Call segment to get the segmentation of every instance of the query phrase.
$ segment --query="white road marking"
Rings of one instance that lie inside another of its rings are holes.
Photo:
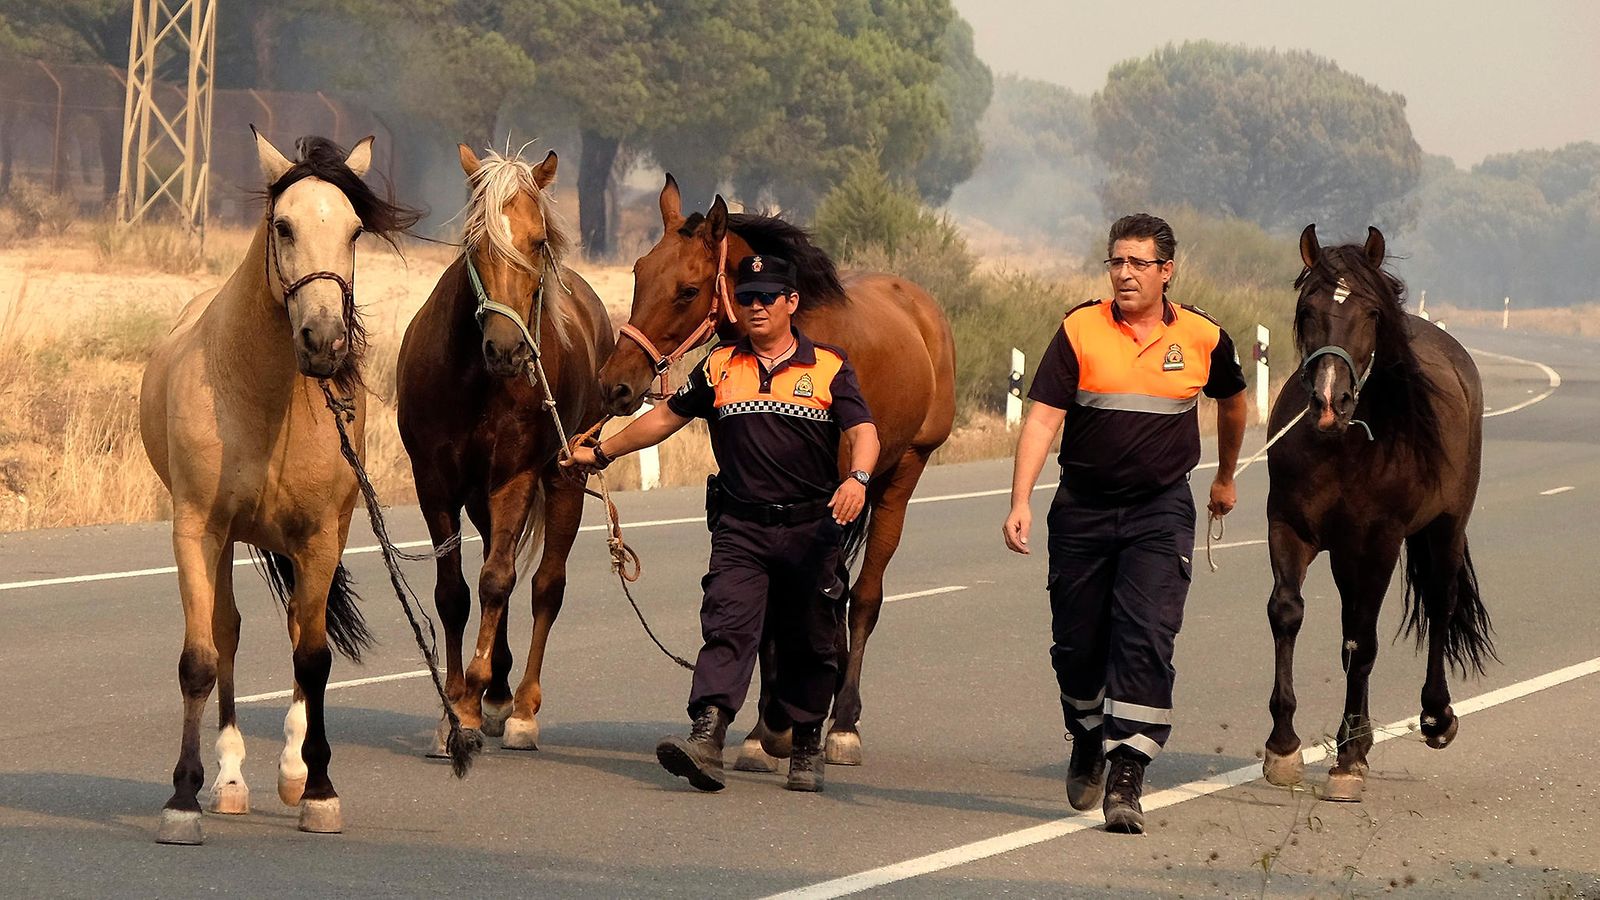
[[[1554,488],[1540,492],[1541,496],[1551,496],[1575,490],[1574,486],[1569,485]]]
[[[1484,418],[1490,418],[1515,412],[1542,401],[1552,395],[1561,384],[1561,376],[1556,370],[1542,363],[1511,356],[1473,348],[1466,348],[1473,354],[1530,366],[1540,369],[1547,377],[1548,389],[1538,395],[1511,406],[1484,413]]]
[[[429,674],[427,670],[410,671],[330,683],[325,687],[328,691],[424,677]],[[951,585],[926,590],[886,596],[884,602],[892,602],[945,594],[969,590],[965,585]],[[245,696],[236,698],[235,704],[255,703],[292,697],[292,689]]]
[[[893,864],[776,894],[768,898],[835,898],[933,873],[971,862],[996,856],[1102,825],[1102,814],[1094,812],[1071,816]],[[1600,671],[1599,657],[1454,703],[1455,712],[1459,717],[1498,706]],[[1255,763],[1145,796],[1142,807],[1149,813],[1261,779],[1261,763]],[[1415,733],[1419,719],[1414,716],[1380,728],[1374,738],[1375,744]],[[1321,745],[1304,749],[1303,758],[1308,767],[1328,758],[1328,750]]]

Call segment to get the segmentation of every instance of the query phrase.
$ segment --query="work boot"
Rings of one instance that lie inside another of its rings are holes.
[[[1071,807],[1080,811],[1090,810],[1100,802],[1103,790],[1106,761],[1099,732],[1095,732],[1092,736],[1074,737],[1066,781],[1067,795]]]
[[[721,791],[725,786],[723,767],[723,751],[726,729],[732,718],[724,710],[714,705],[707,705],[694,717],[688,739],[671,736],[662,740],[656,747],[657,760],[670,774],[685,778],[698,790],[709,792]]]
[[[1144,830],[1144,820],[1140,802],[1145,764],[1129,756],[1117,755],[1110,760],[1103,810],[1106,831],[1118,833],[1142,834]]]
[[[792,791],[821,792],[824,788],[824,776],[826,765],[826,757],[821,736],[821,723],[803,726],[797,724],[793,729],[793,745],[785,788]]]

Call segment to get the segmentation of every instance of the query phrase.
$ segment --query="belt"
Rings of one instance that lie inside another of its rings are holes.
[[[768,504],[748,503],[724,496],[720,501],[720,512],[761,525],[786,525],[803,523],[815,520],[827,513],[829,500],[821,499],[789,504]]]

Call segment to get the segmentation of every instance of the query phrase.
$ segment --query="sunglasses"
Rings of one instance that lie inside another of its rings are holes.
[[[736,293],[734,298],[736,303],[743,307],[750,307],[759,301],[764,306],[771,306],[788,296],[790,292],[781,291],[777,292],[752,292]]]

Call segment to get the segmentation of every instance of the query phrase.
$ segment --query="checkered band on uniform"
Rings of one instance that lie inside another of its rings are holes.
[[[767,413],[783,415],[823,422],[831,421],[832,413],[825,409],[821,409],[769,399],[757,399],[731,402],[717,408],[716,412],[718,419],[736,415],[758,413]]]

